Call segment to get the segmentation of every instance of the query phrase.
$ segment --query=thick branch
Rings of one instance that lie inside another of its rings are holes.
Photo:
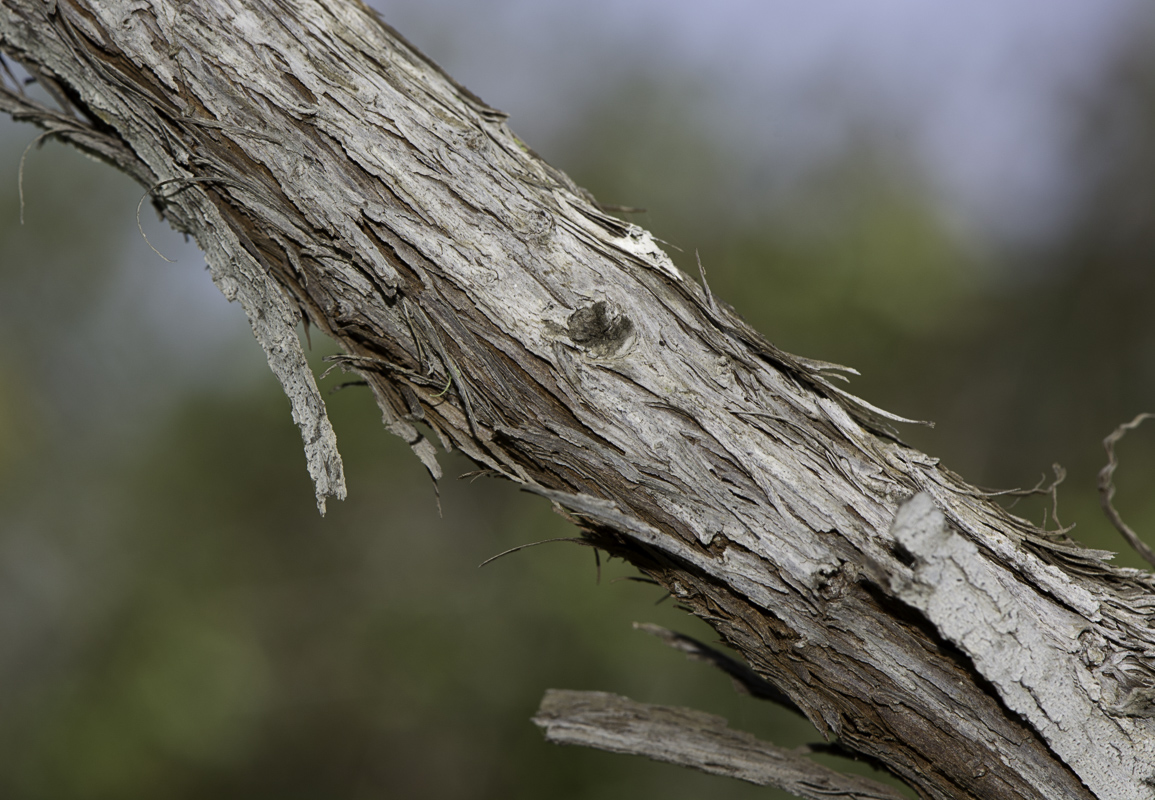
[[[1008,514],[934,460],[898,442],[884,427],[888,415],[846,394],[827,379],[835,367],[782,353],[676,268],[647,232],[602,213],[583,191],[525,147],[496,112],[451,80],[354,0],[54,0],[0,0],[0,48],[54,85],[77,111],[67,137],[102,153],[146,185],[167,217],[200,242],[221,291],[240,300],[293,404],[320,499],[344,491],[331,431],[293,330],[302,315],[339,342],[373,391],[390,430],[406,439],[433,475],[439,475],[434,446],[422,430],[486,468],[554,501],[599,546],[626,557],[711,625],[825,734],[886,764],[928,797],[1149,799],[1154,750],[1151,718],[1123,712],[1155,688],[1152,576],[1106,566],[1098,555]],[[900,503],[923,491],[974,564],[1014,602],[997,599],[986,623],[998,632],[1044,630],[1064,680],[1007,668],[1024,662],[1026,642],[1012,634],[984,650],[937,612],[936,554],[891,528]],[[4,109],[25,108],[16,90],[4,90]],[[1072,725],[1095,736],[1067,735]]]

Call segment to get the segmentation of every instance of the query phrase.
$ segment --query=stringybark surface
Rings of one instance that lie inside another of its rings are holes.
[[[647,232],[602,213],[591,196],[521,143],[496,112],[451,79],[354,0],[0,0],[0,50],[26,66],[66,107],[57,113],[5,87],[0,108],[115,164],[142,183],[171,224],[197,238],[220,290],[241,303],[293,405],[320,503],[345,491],[335,439],[294,329],[302,317],[345,347],[344,364],[368,380],[390,430],[407,440],[433,477],[441,477],[433,441],[462,451],[481,466],[551,499],[599,546],[628,559],[711,625],[825,734],[883,763],[927,798],[1155,798],[1155,683],[1152,576],[1114,567],[1055,532],[1038,531],[888,432],[886,417],[831,383],[840,368],[782,353],[676,267]]]

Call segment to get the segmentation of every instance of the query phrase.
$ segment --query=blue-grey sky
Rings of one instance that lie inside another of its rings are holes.
[[[551,0],[420,0],[373,0],[387,20],[485,100],[513,114],[513,128],[548,157],[548,142],[589,97],[629,70],[644,70],[710,89],[714,102],[701,110],[732,131],[742,160],[801,168],[843,145],[848,125],[876,124],[907,142],[910,159],[925,171],[961,227],[973,234],[1035,238],[1061,224],[1074,177],[1067,104],[1094,90],[1119,39],[1151,24],[1153,8],[1142,0],[720,0],[708,3],[679,0],[587,0],[581,4]]]

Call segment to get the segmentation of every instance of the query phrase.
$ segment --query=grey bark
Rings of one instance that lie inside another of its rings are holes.
[[[887,429],[887,416],[832,383],[841,368],[782,353],[676,267],[647,232],[602,213],[589,195],[518,140],[497,112],[456,83],[355,0],[0,0],[0,48],[67,100],[63,112],[43,108],[13,88],[0,91],[0,108],[45,128],[136,177],[175,227],[196,237],[224,294],[241,302],[293,405],[320,503],[345,491],[332,432],[293,328],[302,317],[345,347],[344,363],[368,381],[389,429],[405,439],[435,478],[441,475],[429,430],[444,449],[458,448],[484,468],[552,500],[596,545],[630,560],[706,621],[825,735],[884,764],[927,798],[1150,798],[1155,796],[1153,576],[1105,564],[1102,556],[1013,516],[931,458],[904,445]],[[922,496],[894,523],[902,502]]]
[[[727,776],[760,785],[777,787],[807,800],[829,800],[832,796],[852,800],[902,800],[903,795],[890,787],[865,778],[844,775],[813,762],[800,752],[787,750],[755,739],[751,735],[731,730],[724,719],[700,711],[641,703],[608,693],[549,690],[533,720],[545,733],[547,741],[557,744],[582,745],[614,752],[645,756],[658,761],[692,767],[708,773]]]

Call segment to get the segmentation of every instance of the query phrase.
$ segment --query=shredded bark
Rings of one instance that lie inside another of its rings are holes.
[[[56,0],[0,0],[0,49],[60,92],[64,110],[47,109],[13,88],[0,87],[0,108],[106,160],[136,178],[173,226],[197,238],[221,292],[240,301],[292,403],[319,501],[344,494],[341,464],[322,401],[293,328],[304,318],[344,347],[343,365],[369,384],[388,429],[405,440],[434,478],[440,478],[437,444],[552,501],[600,549],[624,557],[709,624],[826,736],[881,762],[927,798],[1101,798],[1147,800],[1155,755],[1151,719],[1138,710],[1155,690],[1155,583],[1149,573],[1112,567],[1101,554],[1009,513],[935,460],[901,443],[891,426],[905,420],[860,400],[831,381],[844,368],[783,353],[677,268],[647,231],[611,216],[513,134],[504,115],[465,90],[355,0]],[[943,525],[892,525],[903,502],[917,495],[942,515]],[[949,576],[974,609],[934,585],[936,575]]]

